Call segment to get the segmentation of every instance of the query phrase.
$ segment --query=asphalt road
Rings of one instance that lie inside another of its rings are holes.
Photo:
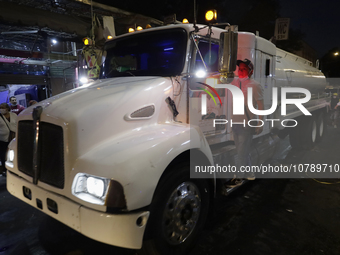
[[[276,254],[289,255],[340,254],[340,183],[340,179],[311,179],[306,175],[296,179],[258,179],[244,185],[227,197],[220,197],[216,200],[214,213],[190,255],[223,254],[231,255],[236,254]],[[6,189],[5,177],[0,176],[0,255],[70,255],[101,254],[137,255],[138,251],[123,249],[103,244],[89,239],[10,195]],[[296,164],[326,162],[330,164],[340,164],[340,129],[329,128],[328,133],[324,140],[313,149],[308,151],[290,151],[280,163],[285,164],[295,163]]]

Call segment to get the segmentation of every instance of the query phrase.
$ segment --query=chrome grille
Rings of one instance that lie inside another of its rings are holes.
[[[64,188],[64,155],[63,132],[62,127],[52,124],[44,122],[40,122],[39,129],[38,156],[38,180],[58,188]],[[33,162],[34,136],[33,121],[28,121],[19,121],[18,126],[18,167],[21,172],[33,177]]]

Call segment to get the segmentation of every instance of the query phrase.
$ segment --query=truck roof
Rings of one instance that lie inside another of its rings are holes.
[[[245,32],[239,31],[238,44],[241,48],[257,49],[261,51],[269,54],[275,56],[294,59],[301,64],[308,66],[312,66],[312,62],[308,61],[308,60],[291,53],[285,51],[276,47],[273,43],[264,38],[257,36],[253,33],[249,32]],[[134,34],[145,33],[152,31],[163,30],[168,29],[181,28],[185,29],[188,33],[194,31],[194,25],[190,23],[186,24],[181,23],[179,24],[172,24],[164,26],[154,27],[133,32],[134,33],[129,33],[118,36],[113,39],[126,37],[130,36]],[[220,36],[220,33],[226,31],[225,29],[212,26],[212,38],[218,40]],[[200,29],[198,34],[205,37],[208,33],[208,26],[206,25],[196,24]]]

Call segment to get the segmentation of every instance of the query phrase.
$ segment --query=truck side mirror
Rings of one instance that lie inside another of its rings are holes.
[[[226,32],[222,32],[220,35],[219,52],[219,71],[221,74],[221,79],[220,77],[221,82],[225,83],[229,83],[233,80],[234,76],[234,72],[236,69],[237,56],[238,38],[238,31],[237,26],[230,26]]]

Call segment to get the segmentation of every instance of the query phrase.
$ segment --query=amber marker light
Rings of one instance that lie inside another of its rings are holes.
[[[190,22],[186,19],[183,19],[182,23],[185,24],[186,24]]]
[[[137,26],[137,31],[140,31],[144,29],[140,26]]]
[[[206,21],[211,22],[213,22],[217,20],[217,11],[215,10],[210,10],[206,12],[205,17]]]
[[[128,32],[131,33],[135,31],[133,28],[129,28]]]
[[[84,45],[87,45],[85,46],[90,45],[91,45],[91,41],[92,43],[91,39],[88,38],[84,38],[83,41]]]

